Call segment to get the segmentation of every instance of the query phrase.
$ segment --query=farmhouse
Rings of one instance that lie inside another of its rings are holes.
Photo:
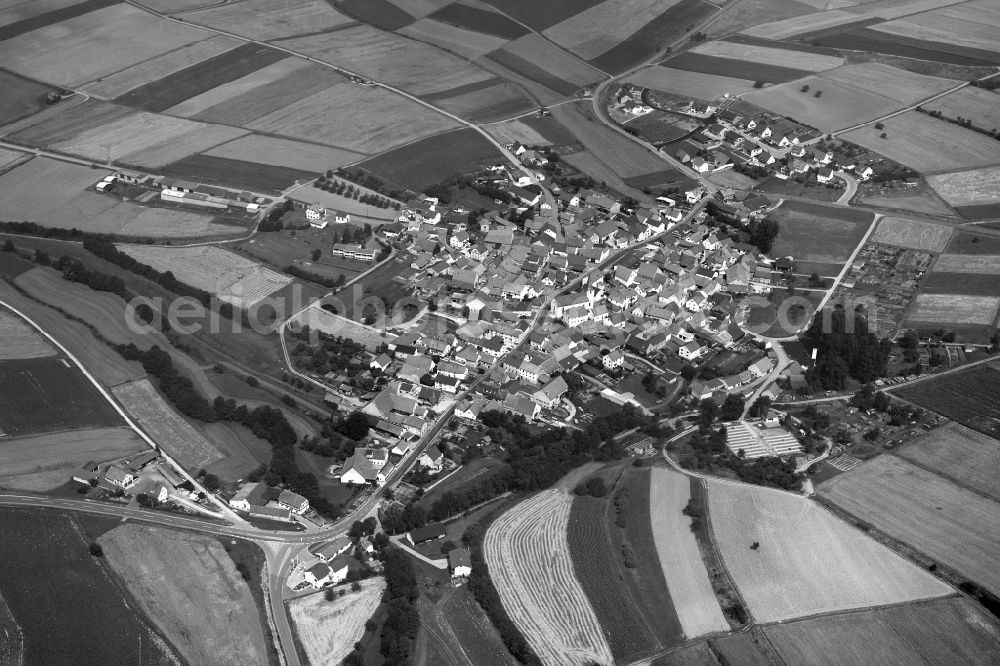
[[[340,480],[342,484],[374,484],[380,486],[385,483],[394,466],[388,459],[388,453],[386,449],[363,448],[358,447],[351,457],[347,459],[339,471]]]
[[[324,543],[318,547],[309,548],[311,553],[324,562],[329,562],[333,560],[338,556],[350,550],[352,543],[351,539],[345,536],[343,536],[328,542]]]
[[[301,515],[307,511],[309,507],[309,503],[307,499],[289,490],[282,490],[277,499],[279,506],[286,508],[297,515]]]
[[[406,538],[409,543],[414,546],[424,543],[442,538],[446,535],[446,529],[441,523],[436,523],[419,528],[413,530],[407,533]]]
[[[443,461],[443,455],[438,447],[434,445],[425,450],[418,460],[419,464],[430,471],[436,473],[441,470]]]
[[[333,560],[328,563],[320,562],[307,569],[303,573],[303,579],[316,589],[319,589],[327,585],[333,585],[342,581],[346,578],[348,570],[348,563],[346,559],[342,557]]]
[[[470,551],[465,548],[456,548],[448,553],[449,569],[453,578],[465,577],[471,574],[471,558]]]

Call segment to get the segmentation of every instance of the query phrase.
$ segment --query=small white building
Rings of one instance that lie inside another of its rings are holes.
[[[448,553],[449,569],[453,578],[468,577],[471,573],[471,555],[469,550],[465,548],[456,548]]]

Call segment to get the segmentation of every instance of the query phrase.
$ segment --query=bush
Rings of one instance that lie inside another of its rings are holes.
[[[591,496],[596,498],[600,498],[606,496],[608,491],[605,483],[602,477],[595,476],[576,486],[574,493],[580,496]]]

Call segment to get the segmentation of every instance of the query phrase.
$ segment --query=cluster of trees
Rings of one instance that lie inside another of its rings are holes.
[[[773,244],[779,233],[779,226],[778,222],[772,219],[766,218],[752,224],[749,229],[749,242],[758,248],[762,253],[767,254],[771,251]]]
[[[351,225],[344,225],[340,231],[334,229],[332,233],[332,243],[347,243],[364,244],[371,238],[373,231],[371,225],[366,223],[363,227],[358,227]]]
[[[346,280],[343,274],[338,275],[335,279],[306,270],[294,264],[289,264],[282,269],[286,274],[333,289],[338,289],[344,285]]]
[[[286,199],[281,205],[277,205],[272,208],[258,226],[258,231],[263,232],[270,232],[282,230],[284,226],[282,220],[283,216],[294,208],[293,202]]]
[[[45,238],[72,239],[77,240],[81,238],[92,237],[93,235],[79,230],[75,228],[69,229],[43,226],[33,222],[26,222],[0,221],[0,231],[7,233],[22,235],[38,236]]]
[[[1000,132],[997,128],[987,129],[975,125],[971,119],[965,118],[958,116],[954,118],[948,117],[943,115],[941,110],[935,110],[929,111],[919,106],[915,109],[932,117],[940,119],[992,137],[1000,140]]]
[[[313,184],[314,187],[330,192],[334,194],[359,201],[361,203],[374,206],[380,208],[400,208],[399,204],[391,201],[384,197],[364,192],[345,181],[329,178],[322,174]]]
[[[391,198],[401,200],[406,198],[406,193],[400,190],[388,189],[384,181],[360,168],[354,168],[345,167],[335,170],[328,170],[325,175],[328,180],[335,175]]]
[[[83,248],[98,257],[123,268],[153,282],[174,293],[195,298],[207,308],[212,304],[213,294],[201,289],[191,286],[180,281],[169,271],[162,273],[151,267],[138,261],[117,249],[113,243],[107,241],[87,238],[83,243]],[[228,318],[234,318],[234,309],[231,304],[218,302],[219,314]]]
[[[419,590],[415,573],[410,558],[400,548],[388,547],[381,552],[387,586],[384,598],[387,606],[387,616],[382,628],[380,652],[385,659],[384,664],[391,666],[409,664],[414,642],[417,637],[420,626],[420,618],[416,602],[419,596]]]
[[[575,193],[583,189],[593,189],[599,185],[592,177],[581,174],[573,176],[553,175],[550,179],[551,182],[564,190]],[[606,189],[606,184],[602,182],[600,185],[601,189]]]
[[[124,299],[128,299],[128,291],[123,280],[117,276],[88,268],[80,261],[64,256],[53,265],[62,273],[63,278],[72,282],[82,283],[94,290],[113,293]],[[33,260],[41,265],[52,265],[49,257],[43,252],[38,251]]]
[[[294,456],[294,448],[298,437],[281,410],[265,405],[251,409],[219,395],[212,403],[199,393],[190,380],[178,373],[168,353],[155,346],[144,352],[131,343],[116,348],[125,359],[139,361],[147,372],[156,378],[162,394],[183,414],[205,422],[226,421],[240,423],[272,446],[272,459],[269,468],[264,466],[251,475],[251,480],[263,479],[270,485],[285,485],[306,498],[317,511],[333,519],[340,513],[320,492],[316,477],[310,473],[303,473],[298,469]]]
[[[304,326],[299,330],[290,334],[299,341],[292,347],[291,353],[295,365],[321,375],[332,371],[337,372],[346,370],[351,375],[367,370],[367,364],[356,360],[364,357],[365,346],[351,339],[318,331],[311,331],[308,327]],[[318,334],[319,345],[313,347],[307,344],[311,334]]]
[[[579,496],[588,496],[596,498],[602,498],[607,495],[608,489],[603,478],[599,476],[594,476],[579,484],[574,488],[573,493]]]
[[[879,338],[869,330],[867,319],[861,311],[846,312],[839,304],[831,311],[826,311],[816,318],[803,337],[804,346],[817,349],[816,363],[806,372],[807,383],[816,390],[843,390],[849,376],[863,383],[868,383],[879,377],[885,376],[892,347],[891,341]]]

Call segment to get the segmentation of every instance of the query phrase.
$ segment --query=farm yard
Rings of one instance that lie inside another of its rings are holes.
[[[197,470],[219,461],[224,457],[208,440],[174,410],[160,395],[149,380],[142,379],[113,387],[112,392],[125,410],[150,437],[160,445],[165,452],[171,456],[186,469]]]
[[[599,621],[574,571],[567,539],[567,527],[573,500],[568,494],[548,489],[522,502],[496,520],[487,531],[484,543],[485,558],[504,608],[545,664],[612,663],[613,657]]]
[[[0,430],[12,436],[36,434],[76,428],[117,426],[121,424],[121,419],[78,369],[63,358],[49,357],[0,361]]]
[[[875,230],[868,240],[873,242],[939,253],[945,250],[953,231],[952,227],[913,219],[894,217],[885,217],[880,219]]]
[[[1000,163],[1000,142],[989,139],[973,131],[915,111],[910,111],[886,120],[882,130],[872,125],[846,132],[842,137],[920,172],[953,171],[968,168],[991,166]]]
[[[24,663],[56,664],[79,660],[81,653],[100,663],[161,664],[177,663],[179,658],[141,615],[134,599],[113,581],[107,569],[88,552],[88,538],[96,536],[93,532],[114,527],[119,521],[86,517],[87,532],[81,525],[82,520],[69,513],[5,508],[0,513],[0,558],[5,564],[0,570],[0,586],[6,606],[21,630]]]
[[[691,499],[689,478],[662,468],[653,468],[650,473],[649,512],[653,537],[660,563],[684,636],[688,640],[707,633],[729,630],[729,624],[723,614],[712,586],[695,537],[690,527],[690,519],[681,512]]]
[[[144,245],[119,245],[118,249],[143,264],[148,265],[161,273],[172,272],[177,279],[189,285],[216,295],[222,301],[244,309],[252,307],[265,298],[291,283],[291,278],[271,270],[230,251],[211,246],[202,246],[190,248],[167,248]]]
[[[29,77],[62,86],[75,87],[165,53],[211,37],[209,33],[181,24],[168,24],[133,6],[123,3],[109,6],[42,27],[0,42],[0,59],[8,69]]]
[[[969,429],[957,423],[950,423],[933,430],[898,449],[895,453],[910,462],[989,498],[1000,501],[1000,480],[995,472],[1000,464],[1000,447],[996,439]]]
[[[294,624],[296,636],[311,664],[339,664],[354,648],[354,644],[365,634],[365,623],[374,613],[380,603],[385,584],[384,578],[376,577],[362,582],[360,592],[349,591],[346,596],[337,598],[332,602],[326,600],[323,593],[311,594],[288,602],[288,609]]]
[[[895,456],[882,455],[819,485],[818,491],[821,496],[862,521],[914,548],[933,561],[953,569],[966,578],[980,584],[995,595],[1000,593],[1000,571],[996,566],[996,554],[1000,544],[1000,504],[959,486],[949,480]]]
[[[235,663],[266,666],[268,654],[259,613],[250,590],[222,545],[214,537],[127,523],[108,532],[98,539],[109,564],[119,579],[156,626],[189,663]]]
[[[1000,417],[1000,370],[988,365],[973,368],[892,390],[896,395],[973,429],[989,434],[996,434],[995,424]]]
[[[484,164],[498,164],[504,161],[498,149],[471,127],[429,137],[381,154],[359,165],[366,170],[403,189],[418,190],[439,182],[450,175],[466,173],[477,170]]]
[[[851,527],[806,498],[762,487],[709,482],[708,494],[712,528],[722,557],[752,616],[761,623],[782,621],[809,615],[949,595],[952,589],[915,565]]]
[[[660,65],[653,65],[629,76],[627,81],[638,86],[646,87],[684,97],[689,97],[706,101],[710,101],[723,97],[727,94],[734,95],[754,89],[754,80],[744,79],[673,68]]]
[[[263,132],[280,134],[357,152],[378,153],[432,134],[439,133],[457,126],[454,121],[403,97],[377,87],[364,87],[348,83],[339,83],[247,123],[248,127]],[[356,113],[359,108],[365,109],[365,114]]]
[[[130,428],[119,427],[64,431],[18,438],[5,437],[0,440],[0,487],[31,492],[45,492],[65,485],[76,471],[89,461],[108,461],[146,450],[146,446]]]
[[[1000,647],[997,636],[1000,629],[995,619],[973,600],[960,597],[943,599],[854,613],[813,618],[766,627],[763,631],[784,663],[795,664],[835,663],[840,664],[867,664],[882,663],[924,665],[943,663],[983,664],[993,663]]]
[[[618,572],[621,555],[613,549],[607,534],[609,527],[604,520],[605,502],[596,498],[576,497],[573,501],[567,528],[567,537],[575,574],[588,598],[601,625],[612,653],[617,663],[629,663],[652,652],[654,643],[647,626],[633,604],[626,589],[621,586]]]
[[[40,358],[54,355],[57,351],[36,332],[37,331],[18,316],[4,309],[0,309],[0,361],[16,359],[25,359]]]
[[[816,270],[822,275],[835,275],[850,256],[866,232],[873,219],[872,213],[864,211],[794,200],[785,202],[769,214],[769,218],[778,222],[779,232],[772,249],[773,256],[792,256],[799,266],[798,272],[808,274]]]

